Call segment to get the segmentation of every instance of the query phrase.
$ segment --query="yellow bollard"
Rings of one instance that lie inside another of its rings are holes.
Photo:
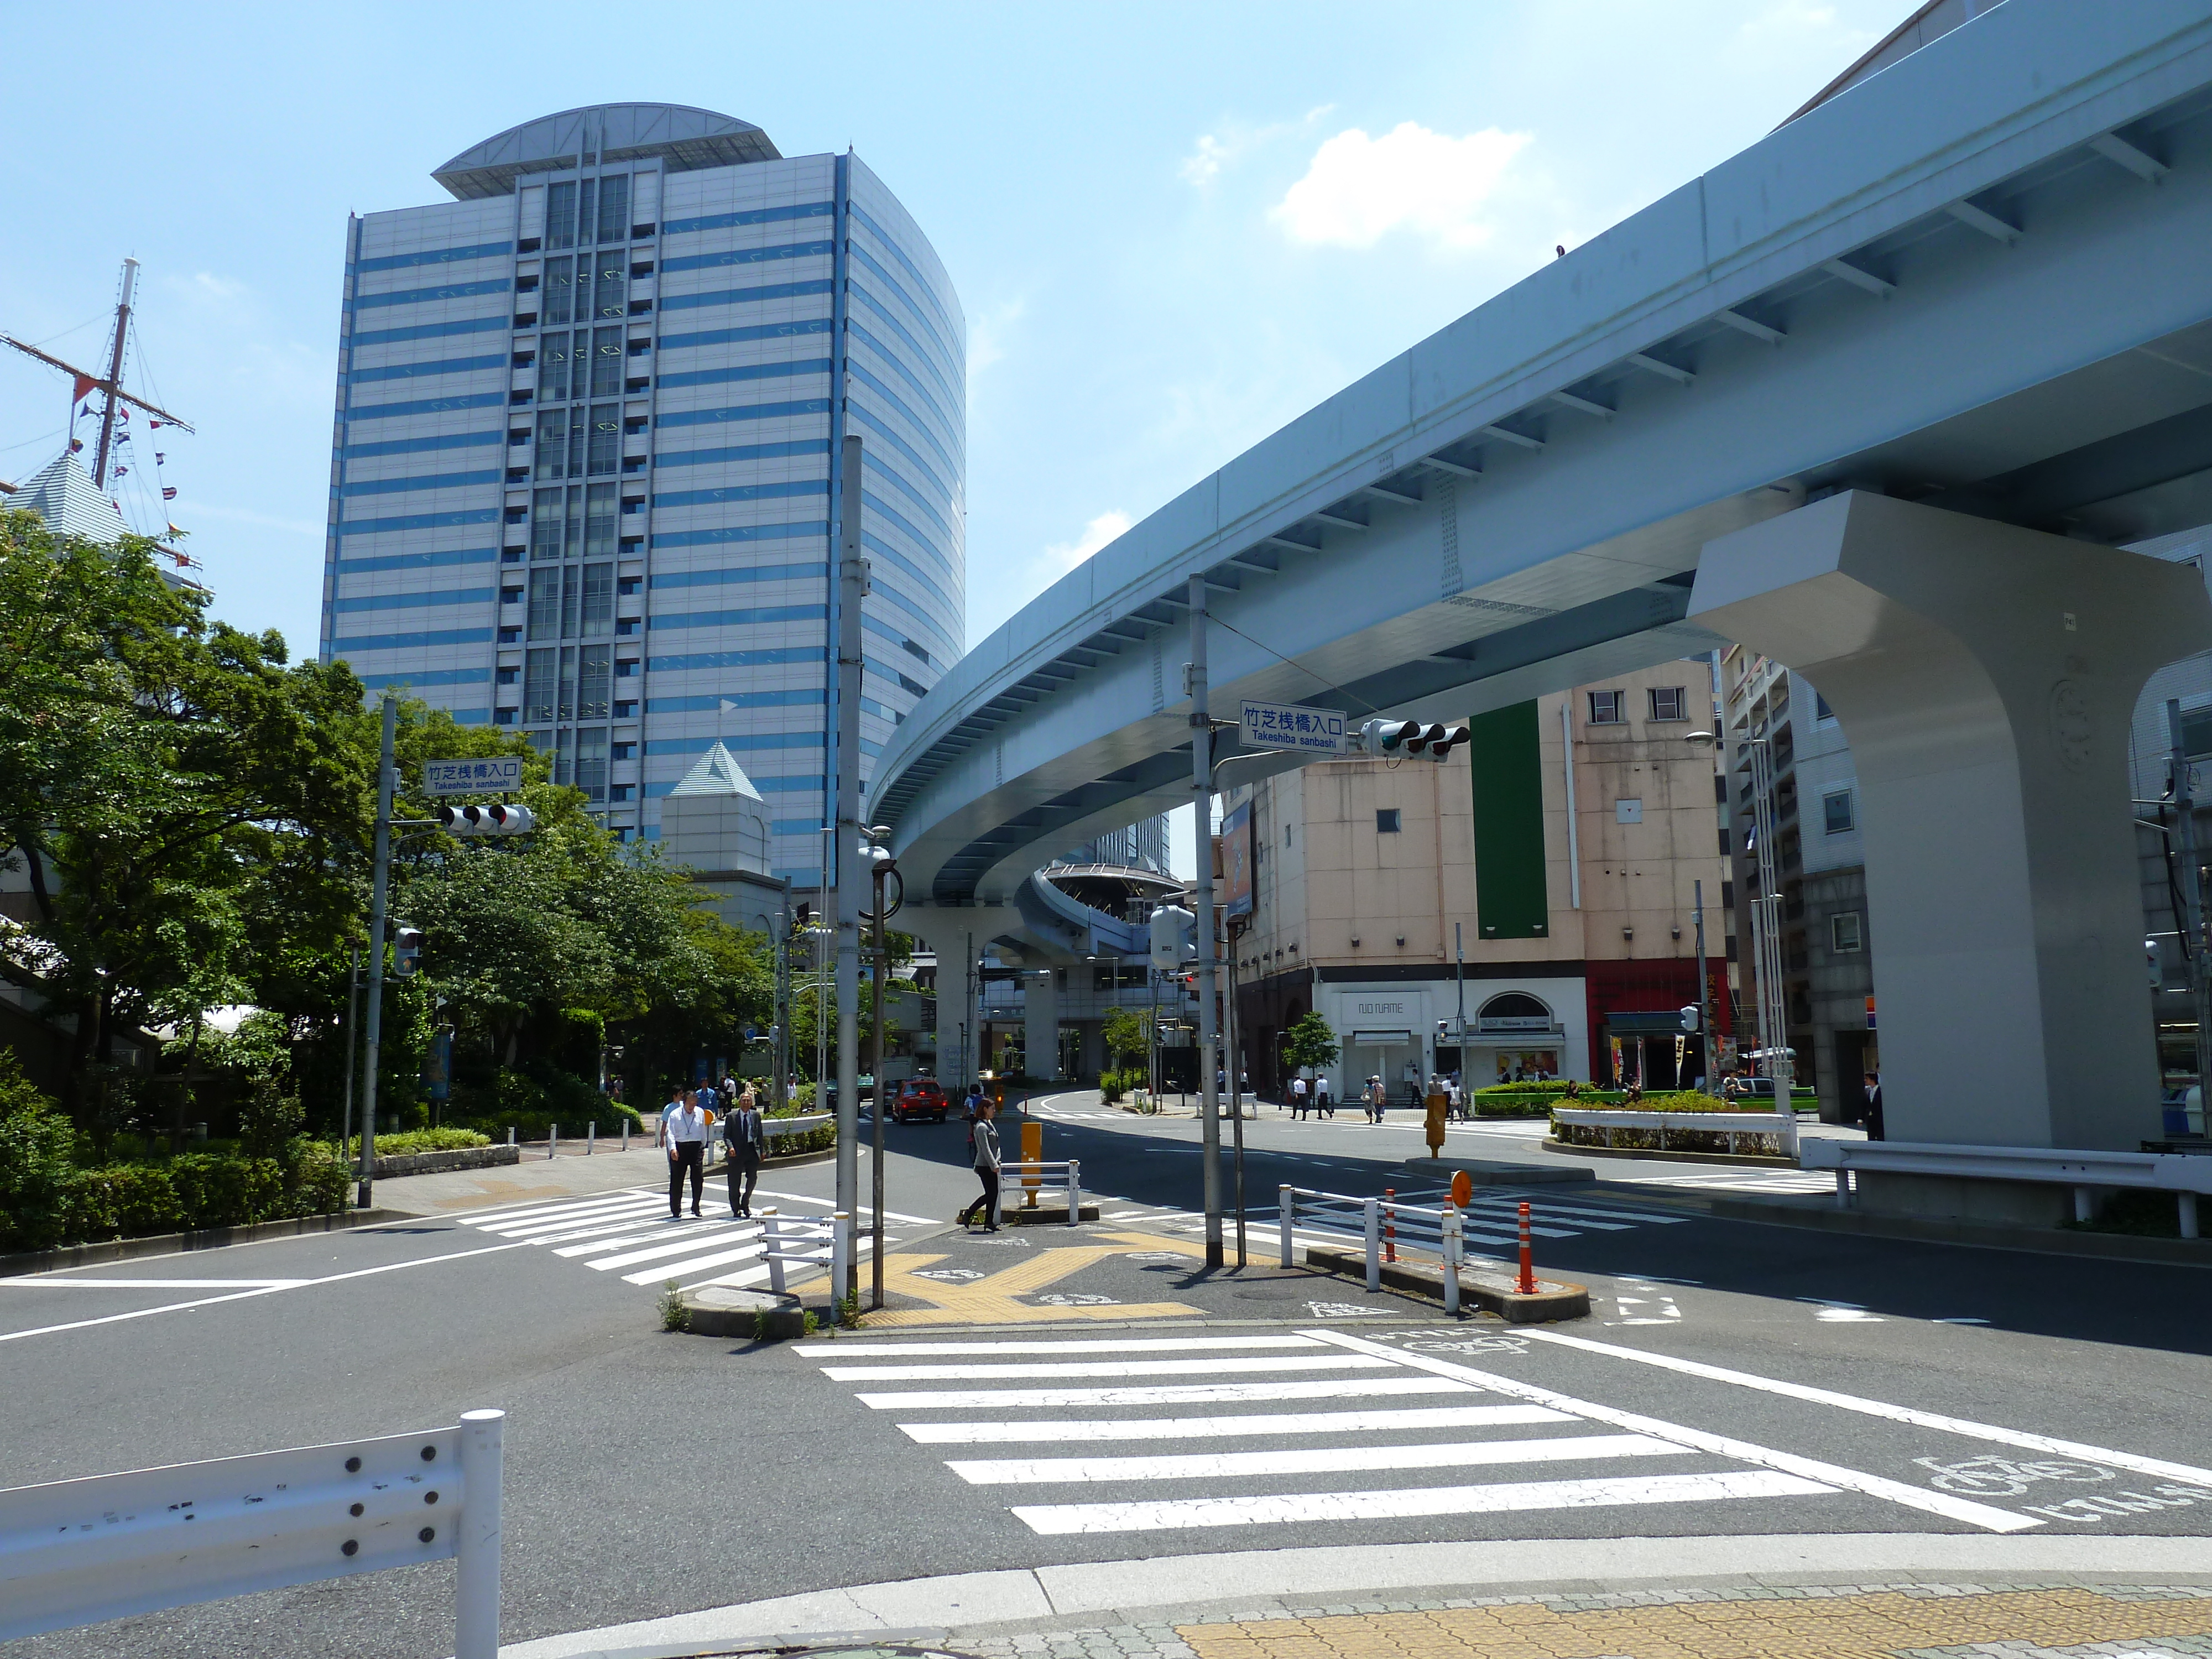
[[[1042,1126],[1041,1121],[1029,1121],[1022,1123],[1022,1158],[1026,1167],[1023,1178],[1024,1191],[1023,1209],[1036,1209],[1042,1181]]]
[[[1428,1093],[1425,1098],[1425,1137],[1431,1158],[1439,1156],[1445,1141],[1445,1117],[1449,1097],[1440,1090]]]

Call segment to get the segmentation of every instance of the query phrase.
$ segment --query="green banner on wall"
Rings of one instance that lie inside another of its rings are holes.
[[[1548,913],[1538,706],[1533,700],[1479,716],[1471,721],[1469,746],[1479,933],[1483,939],[1547,938]]]

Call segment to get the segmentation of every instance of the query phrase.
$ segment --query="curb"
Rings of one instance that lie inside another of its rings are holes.
[[[377,1180],[404,1178],[411,1176],[516,1165],[521,1161],[520,1146],[493,1145],[489,1146],[375,1158],[371,1177]]]
[[[1625,1589],[1778,1588],[1882,1580],[1942,1586],[1980,1575],[2082,1584],[2212,1583],[2200,1536],[2061,1537],[1890,1534],[1887,1533],[1437,1542],[1238,1552],[1063,1565],[860,1583],[506,1644],[501,1659],[689,1659],[689,1656],[766,1651],[842,1640],[945,1642],[956,1633],[1038,1632],[1085,1619],[1112,1624],[1173,1622],[1231,1611],[1260,1618],[1285,1617],[1320,1600],[1353,1601],[1419,1589],[1454,1595],[1617,1593]]]
[[[1510,1323],[1562,1322],[1590,1316],[1588,1288],[1570,1282],[1538,1279],[1539,1291],[1525,1295],[1510,1288],[1510,1281],[1474,1276],[1463,1269],[1460,1279],[1462,1304],[1493,1314]],[[1442,1302],[1441,1270],[1433,1273],[1417,1265],[1401,1261],[1382,1264],[1379,1275],[1384,1287]],[[1319,1247],[1308,1248],[1305,1264],[1340,1276],[1365,1280],[1365,1257]]]
[[[1548,1138],[1541,1143],[1546,1151],[1564,1154],[1605,1158],[1656,1160],[1796,1170],[1801,1167],[1796,1160],[1779,1156],[1596,1146],[1560,1142]]]
[[[0,1256],[0,1277],[16,1277],[146,1257],[217,1249],[276,1238],[422,1219],[402,1212],[374,1208],[368,1211],[353,1210],[174,1234],[147,1236]]]
[[[1018,1226],[1056,1225],[1065,1227],[1069,1224],[1065,1202],[1056,1206],[1041,1205],[1032,1208],[1016,1207],[1000,1210],[1000,1220],[1003,1224]],[[1100,1212],[1097,1204],[1085,1203],[1079,1205],[1079,1221],[1088,1222],[1098,1220]]]

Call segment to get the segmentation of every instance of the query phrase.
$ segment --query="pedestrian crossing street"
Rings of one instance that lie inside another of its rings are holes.
[[[1561,1198],[1555,1190],[1524,1193],[1485,1191],[1478,1192],[1462,1210],[1463,1238],[1468,1254],[1504,1258],[1518,1253],[1518,1206],[1524,1200],[1531,1205],[1533,1237],[1555,1241],[1587,1236],[1623,1233],[1644,1227],[1683,1225],[1695,1218],[1641,1208],[1630,1204]],[[1204,1232],[1203,1215],[1169,1206],[1123,1204],[1102,1199],[1102,1220],[1140,1223],[1194,1236]],[[1248,1234],[1263,1228],[1272,1239],[1279,1226],[1279,1205],[1247,1207]],[[1294,1231],[1294,1242],[1301,1248],[1312,1244],[1342,1245],[1348,1232],[1310,1231],[1299,1225]],[[1446,1200],[1444,1190],[1397,1191],[1398,1204],[1433,1207]]]
[[[1319,1329],[1277,1334],[942,1341],[848,1338],[795,1349],[872,1412],[892,1413],[897,1430],[916,1446],[951,1451],[943,1466],[964,1484],[1034,1497],[1007,1511],[1039,1535],[1092,1534],[1768,1499],[1827,1499],[1856,1490],[1999,1531],[2018,1529],[2021,1517],[1850,1470],[1622,1411],[1340,1331]]]
[[[789,1218],[821,1220],[835,1208],[830,1200],[757,1188],[752,1220],[711,1214],[712,1209],[727,1207],[719,1182],[708,1182],[704,1218],[668,1216],[665,1191],[646,1186],[462,1217],[462,1225],[493,1237],[527,1243],[600,1273],[617,1273],[626,1284],[660,1285],[673,1279],[684,1290],[708,1285],[748,1286],[769,1280],[769,1267],[756,1261],[765,1247],[760,1211],[772,1206]],[[885,1212],[887,1249],[901,1242],[891,1229],[933,1225],[921,1218]]]

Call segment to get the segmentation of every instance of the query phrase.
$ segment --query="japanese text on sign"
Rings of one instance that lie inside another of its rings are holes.
[[[1346,752],[1345,714],[1335,709],[1246,701],[1242,704],[1241,741],[1245,746],[1286,749],[1315,754],[1336,755]]]
[[[424,790],[428,795],[437,795],[508,793],[520,788],[522,760],[519,755],[478,759],[432,760],[424,763]]]

